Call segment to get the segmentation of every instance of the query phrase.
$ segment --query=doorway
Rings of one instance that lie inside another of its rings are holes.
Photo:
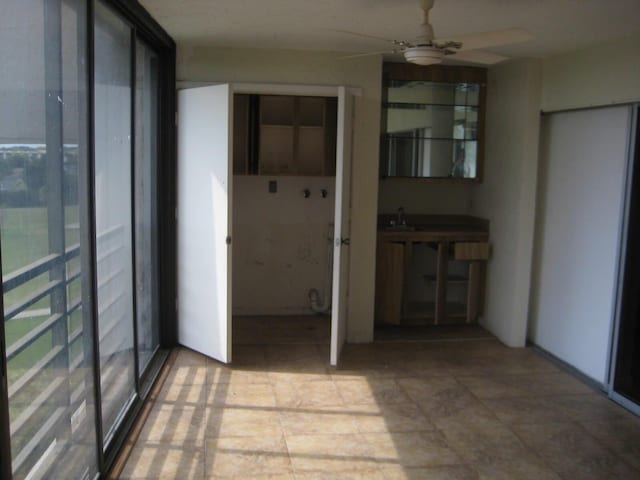
[[[332,250],[331,320],[330,365],[336,365],[346,336],[346,323],[349,228],[352,92],[346,87],[224,84],[182,89],[178,93],[179,114],[178,129],[178,335],[179,343],[224,363],[232,361],[233,253],[237,240],[234,233],[234,174],[233,141],[235,124],[233,112],[234,94],[278,95],[322,97],[335,97],[337,108],[335,151],[335,170]],[[286,173],[293,177],[296,149],[300,149],[300,138],[317,125],[309,125],[299,120],[300,131],[294,138],[288,158],[274,142],[269,143],[272,153],[270,167],[263,172],[271,175],[274,167],[290,169]],[[278,118],[267,122],[277,136],[284,136],[291,127]],[[262,179],[261,189],[278,189],[278,185],[272,185]],[[313,193],[310,188],[303,188],[302,195],[308,200]],[[308,112],[309,105],[294,107],[294,111]],[[323,185],[315,185],[316,195],[322,196]],[[274,282],[270,276],[262,282]]]
[[[235,93],[233,115],[233,193],[232,328],[234,332],[233,345],[262,344],[329,343],[332,273],[337,121],[337,101],[336,97],[249,94]]]

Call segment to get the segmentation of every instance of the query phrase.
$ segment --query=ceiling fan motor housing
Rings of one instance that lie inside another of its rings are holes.
[[[404,57],[408,62],[423,66],[437,64],[441,63],[443,58],[445,55],[445,51],[441,49],[429,46],[417,46],[406,49],[404,52]]]

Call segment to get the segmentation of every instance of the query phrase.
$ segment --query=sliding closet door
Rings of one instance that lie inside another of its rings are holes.
[[[620,304],[613,360],[612,383],[613,397],[628,404],[633,403],[636,411],[640,414],[640,157],[640,135],[638,131],[639,110],[636,106],[635,113],[635,140],[632,144],[631,153],[633,161],[632,174],[629,185],[628,209],[625,253],[623,257],[620,293]]]
[[[536,233],[535,270],[531,303],[532,312],[529,324],[529,339],[603,385],[607,381],[611,334],[615,308],[617,272],[623,208],[630,107],[616,106],[607,108],[556,113],[543,116],[541,132],[541,155]]]

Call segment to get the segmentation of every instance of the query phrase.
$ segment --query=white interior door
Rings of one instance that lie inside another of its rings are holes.
[[[352,120],[353,98],[345,87],[339,87],[338,100],[336,173],[334,233],[333,277],[332,298],[330,363],[333,367],[338,364],[340,353],[346,337],[348,282],[350,219],[351,160]]]
[[[230,85],[216,85],[182,90],[178,92],[178,320],[178,340],[180,344],[227,364],[231,360],[231,237],[232,159],[231,142],[233,93]]]

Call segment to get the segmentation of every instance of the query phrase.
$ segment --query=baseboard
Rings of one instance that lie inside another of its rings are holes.
[[[549,360],[557,366],[568,373],[579,379],[595,390],[608,395],[608,386],[598,381],[587,375],[578,369],[550,352],[549,351],[527,339],[526,345],[531,348]]]

